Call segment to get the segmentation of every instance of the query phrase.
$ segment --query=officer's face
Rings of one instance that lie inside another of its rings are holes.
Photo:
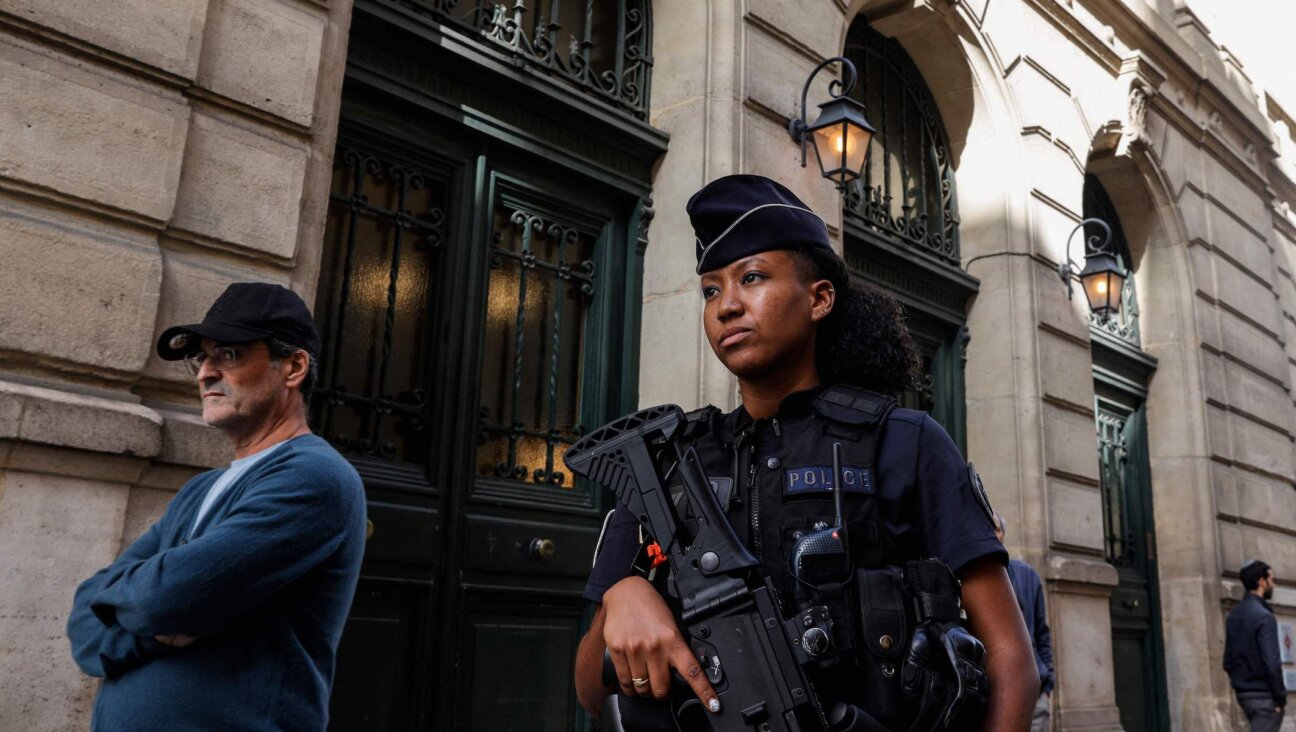
[[[701,288],[705,300],[704,326],[711,347],[726,368],[740,378],[759,379],[779,373],[796,373],[799,369],[813,368],[816,321],[824,316],[822,301],[815,298],[814,283],[804,282],[793,255],[783,251],[767,251],[748,257],[702,275]]]

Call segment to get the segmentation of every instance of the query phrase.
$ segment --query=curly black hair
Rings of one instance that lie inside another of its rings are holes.
[[[887,293],[852,279],[847,263],[834,251],[820,246],[798,246],[789,250],[799,264],[799,275],[808,282],[824,279],[830,281],[836,293],[835,304],[831,312],[820,324],[816,339],[815,363],[824,384],[844,383],[887,394],[897,395],[917,383],[919,364],[917,348],[904,321],[904,315],[897,300]]]

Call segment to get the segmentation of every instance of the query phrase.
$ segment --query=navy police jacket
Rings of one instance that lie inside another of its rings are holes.
[[[1230,678],[1232,686],[1239,695],[1254,696],[1270,695],[1275,706],[1285,706],[1287,698],[1282,673],[1275,616],[1265,601],[1254,594],[1247,593],[1240,604],[1229,613],[1226,623],[1226,641],[1223,665]]]
[[[232,483],[210,508],[207,519],[190,535],[197,509],[221,471],[209,471],[190,480],[169,504],[162,518],[110,565],[81,584],[76,593],[67,629],[75,661],[86,674],[104,678],[94,705],[92,731],[125,732],[224,730],[325,730],[336,651],[357,581],[364,547],[366,511],[362,482],[351,465],[320,437],[307,435],[292,439]],[[155,636],[175,634],[198,637],[189,647],[177,648],[156,642]]]
[[[833,522],[832,442],[842,443],[843,483],[850,543],[858,568],[932,557],[942,560],[956,573],[987,556],[1006,566],[1008,555],[994,534],[990,508],[982,489],[971,478],[966,462],[945,430],[923,411],[879,408],[884,398],[853,387],[838,385],[792,393],[783,400],[775,418],[754,421],[742,407],[725,415],[711,407],[691,414],[687,438],[691,440],[739,538],[761,559],[764,572],[783,590],[793,587],[786,557],[796,536],[820,522]],[[638,522],[628,511],[616,511],[608,520],[584,594],[589,601],[600,603],[606,589],[632,573],[641,545]]]

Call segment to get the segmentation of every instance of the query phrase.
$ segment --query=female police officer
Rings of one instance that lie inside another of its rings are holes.
[[[1007,554],[995,537],[988,502],[946,432],[925,413],[895,408],[877,393],[898,393],[910,384],[914,371],[914,350],[894,299],[854,284],[842,259],[831,248],[824,222],[783,186],[760,176],[738,175],[717,179],[695,194],[686,207],[697,236],[696,252],[707,339],[719,359],[738,381],[743,406],[726,415],[711,408],[690,414],[691,433],[732,525],[779,587],[789,592],[787,549],[789,540],[807,530],[834,480],[822,446],[832,441],[844,442],[841,477],[847,500],[852,552],[890,565],[927,557],[939,558],[962,579],[962,603],[972,631],[985,644],[991,695],[984,730],[1027,730],[1039,686],[1030,646],[1005,570]],[[608,649],[624,696],[666,698],[674,668],[713,712],[720,703],[657,589],[635,567],[644,541],[634,516],[617,510],[608,521],[585,595],[600,606],[576,656],[577,698],[595,716],[612,690],[602,684],[602,657]],[[866,695],[855,702],[868,710]]]

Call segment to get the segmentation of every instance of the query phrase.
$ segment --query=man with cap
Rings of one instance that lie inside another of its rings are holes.
[[[196,380],[204,421],[220,430],[231,443],[235,459],[227,468],[205,472],[186,482],[157,521],[113,563],[79,585],[67,627],[75,660],[85,673],[103,679],[93,708],[92,729],[100,732],[166,730],[325,730],[336,650],[358,578],[366,521],[363,487],[355,470],[324,440],[312,434],[307,424],[307,401],[317,370],[318,336],[305,302],[285,287],[261,283],[234,283],[222,294],[200,323],[167,328],[156,346],[162,360],[183,361]]]
[[[772,582],[785,616],[817,603],[787,559],[793,543],[816,527],[836,526],[833,484],[840,478],[853,569],[869,573],[867,582],[895,576],[896,567],[919,566],[909,577],[933,580],[945,593],[927,592],[920,623],[958,624],[958,578],[971,632],[983,643],[990,692],[984,730],[1025,732],[1040,685],[1028,638],[1005,568],[1008,555],[995,536],[991,508],[981,484],[943,428],[925,413],[897,407],[893,396],[915,384],[917,354],[895,299],[857,282],[831,246],[825,223],[787,188],[765,177],[733,174],[711,182],[692,197],[686,207],[694,230],[703,329],[714,354],[736,378],[742,405],[727,414],[712,406],[689,413],[679,436],[694,450],[736,535],[760,563],[763,576]],[[578,699],[592,714],[601,715],[608,696],[626,729],[674,729],[661,702],[671,696],[672,671],[680,675],[710,713],[740,717],[751,710],[725,708],[724,691],[709,684],[661,592],[669,586],[666,569],[655,565],[646,535],[634,514],[619,508],[606,520],[584,596],[596,605],[591,626],[577,652],[575,682]],[[896,592],[870,594],[867,622],[877,631],[854,637],[855,661],[808,671],[830,724],[845,726],[848,716],[862,729],[930,729],[935,725],[933,699],[909,700],[899,668],[934,646],[911,646],[903,618],[910,612]],[[959,718],[949,729],[978,729],[982,721]],[[843,627],[851,627],[852,609],[834,606]],[[604,651],[615,668],[615,681],[605,685]],[[835,446],[840,446],[840,475],[833,472]]]

